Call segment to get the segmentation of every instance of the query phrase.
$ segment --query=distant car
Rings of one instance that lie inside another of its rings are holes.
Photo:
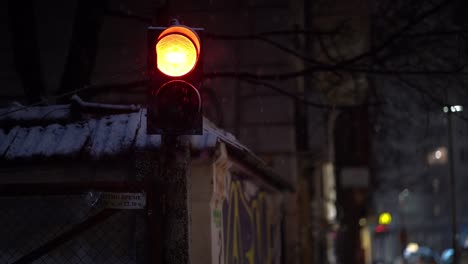
[[[435,252],[433,251],[428,247],[419,247],[417,251],[405,254],[404,257],[407,264],[437,264],[437,256]]]
[[[441,264],[452,264],[453,262],[453,253],[454,253],[452,248],[451,248],[444,250],[441,256],[440,263]],[[468,264],[468,249],[462,249],[462,250],[460,253],[460,264]]]
[[[451,249],[447,249],[442,252],[441,257],[440,263],[443,264],[449,264],[453,262],[453,249],[449,248]]]

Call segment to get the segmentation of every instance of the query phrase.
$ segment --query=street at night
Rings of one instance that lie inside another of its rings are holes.
[[[0,9],[0,174],[0,264],[109,263],[154,264],[468,264],[468,15],[468,2],[461,0],[159,0],[24,0],[6,0]]]

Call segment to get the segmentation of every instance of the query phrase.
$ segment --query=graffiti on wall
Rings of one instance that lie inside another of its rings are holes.
[[[263,189],[246,176],[238,172],[232,172],[230,162],[218,162],[215,166],[215,173],[213,198],[211,203],[212,221],[212,263],[235,264],[262,264],[279,263],[281,255],[281,217],[279,196]]]

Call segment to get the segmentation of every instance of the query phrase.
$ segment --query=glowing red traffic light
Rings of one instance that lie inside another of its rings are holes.
[[[203,59],[201,48],[204,28],[192,28],[181,25],[176,21],[172,21],[170,27],[148,27],[148,71],[150,79],[148,93],[147,134],[186,135],[202,135],[202,103],[199,91],[203,78]]]
[[[159,36],[155,47],[157,56],[156,67],[163,73],[169,76],[174,77],[182,76],[190,72],[197,64],[200,52],[200,40],[197,34],[187,27],[177,25],[165,29]]]

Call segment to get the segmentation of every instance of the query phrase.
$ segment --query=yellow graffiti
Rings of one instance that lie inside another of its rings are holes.
[[[255,264],[257,260],[261,263],[272,263],[271,226],[273,224],[270,219],[272,215],[266,203],[265,192],[260,192],[256,198],[249,204],[246,199],[242,189],[241,183],[234,180],[231,184],[229,202],[227,223],[226,230],[225,264],[234,263],[245,263],[244,258],[250,264]],[[240,200],[247,213],[248,219],[248,225],[250,225],[250,230],[256,230],[253,232],[254,238],[252,244],[250,244],[245,252],[242,237],[246,235],[242,233],[242,226],[240,220],[239,205]],[[266,222],[266,234],[263,234],[262,225]],[[266,208],[266,219],[262,219],[262,213]],[[262,244],[263,235],[266,235],[266,245]]]
[[[241,244],[242,242],[238,237],[240,231],[241,232],[240,220],[239,218],[238,197],[239,195],[237,191],[237,186],[235,183],[231,185],[230,199],[229,197],[230,205],[231,205],[229,209],[227,225],[227,242],[225,259],[226,259],[225,263],[227,264],[229,259],[229,251],[231,248],[231,238],[230,240],[231,229],[233,229],[232,250],[232,259],[231,259],[233,263],[240,263],[239,246],[241,247],[241,253],[242,251],[242,244],[240,246],[239,244],[239,240]],[[234,223],[231,223],[232,219],[232,212],[234,209]]]

